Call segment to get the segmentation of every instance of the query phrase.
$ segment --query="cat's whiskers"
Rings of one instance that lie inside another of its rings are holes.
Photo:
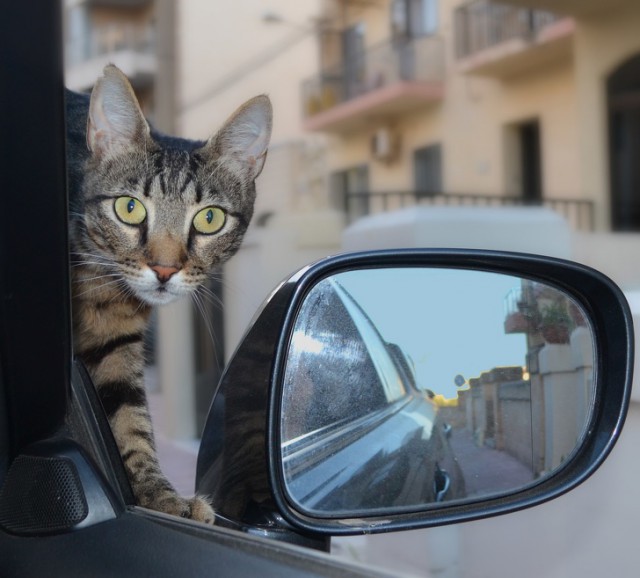
[[[111,265],[109,264],[97,261],[79,261],[75,262],[72,262],[70,267],[75,268],[85,266],[91,266],[110,267]]]
[[[90,256],[96,258],[106,258],[104,257],[98,253],[91,252],[85,251],[79,251],[75,250],[77,251],[71,251],[72,256],[73,255],[81,255]]]
[[[217,354],[217,344],[211,323],[206,313],[206,308],[202,300],[202,295],[196,291],[191,293],[192,301],[195,305],[202,318],[211,341],[212,348],[217,369],[220,369],[220,361]]]
[[[98,254],[86,252],[79,252],[75,251],[71,253],[71,266],[75,267],[83,265],[97,265],[105,267],[113,267],[114,265],[113,261]]]
[[[95,284],[91,287],[79,293],[74,293],[73,296],[77,298],[98,290],[102,290],[112,285],[125,282],[119,275],[117,279],[103,283]],[[88,280],[87,283],[91,282],[91,283],[95,282],[92,280]],[[100,279],[103,277],[99,277],[95,279]],[[125,287],[126,290],[126,284]]]
[[[200,297],[208,299],[207,301],[217,306],[222,310],[223,306],[223,302],[221,298],[214,292],[208,287],[202,285],[197,288],[196,294]]]
[[[209,273],[208,278],[210,280],[219,283],[221,287],[227,290],[234,295],[239,295],[246,299],[252,299],[252,295],[246,290],[246,287],[239,283],[231,280],[217,271],[213,273]],[[214,293],[215,299],[223,306],[223,302],[220,296]],[[207,292],[211,292],[210,288],[203,284],[199,287],[206,287]]]
[[[125,283],[124,292],[124,296],[129,299],[133,298],[133,299],[138,301],[138,305],[132,315],[132,316],[136,316],[144,307],[150,307],[149,303],[138,297],[138,296],[135,292],[129,285]]]
[[[139,301],[138,306],[132,316],[134,316],[145,304],[142,300],[138,299],[138,298],[133,290],[124,280],[125,279],[120,279],[120,286],[118,291],[109,299],[108,303],[111,303],[119,299],[125,300],[132,299]]]
[[[91,277],[80,277],[79,282],[81,283],[94,282],[102,279],[109,278],[121,278],[121,275],[117,273],[107,273],[109,274],[98,275]]]

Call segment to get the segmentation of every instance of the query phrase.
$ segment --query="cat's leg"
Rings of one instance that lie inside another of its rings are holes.
[[[130,385],[128,391],[99,388],[120,453],[138,504],[151,509],[208,523],[214,523],[214,513],[211,507],[203,497],[184,498],[179,495],[161,470],[157,457],[151,421],[147,407],[144,389]]]
[[[136,500],[139,505],[155,510],[210,523],[214,522],[214,512],[206,500],[198,495],[187,499],[180,496],[163,473],[158,462],[152,425],[144,385],[144,339],[150,308],[131,298],[122,298],[120,291],[109,282],[102,286],[104,279],[91,270],[84,274],[81,268],[75,268],[74,274],[76,298],[73,305],[74,317],[74,341],[75,353],[84,363],[92,378],[108,418]]]
[[[122,306],[125,315],[120,315],[117,306],[110,303],[108,309],[104,311],[98,307],[75,307],[81,314],[81,322],[76,324],[76,354],[85,364],[93,380],[108,418],[136,499],[140,506],[213,524],[214,512],[204,497],[196,496],[187,500],[180,496],[162,472],[157,457],[153,432],[144,385],[144,354],[143,345],[145,321],[140,315],[131,315],[129,309]]]

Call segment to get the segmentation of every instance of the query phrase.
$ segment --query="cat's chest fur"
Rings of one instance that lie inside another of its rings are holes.
[[[133,297],[123,297],[118,290],[107,287],[95,288],[95,281],[83,281],[84,273],[91,274],[92,270],[80,272],[74,272],[72,279],[74,297],[73,302],[73,313],[75,348],[76,352],[80,357],[89,348],[97,347],[118,336],[129,335],[135,335],[143,333],[146,329],[151,310],[150,306]]]

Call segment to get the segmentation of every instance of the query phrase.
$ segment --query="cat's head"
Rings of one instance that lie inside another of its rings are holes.
[[[96,84],[91,95],[87,126],[87,144],[91,155],[86,165],[82,192],[82,218],[76,234],[80,239],[81,260],[91,260],[92,256],[120,276],[139,299],[152,305],[165,303],[191,292],[207,279],[213,268],[225,261],[236,252],[252,216],[255,197],[254,181],[263,168],[271,131],[272,113],[269,97],[259,96],[250,100],[238,109],[215,135],[204,143],[157,135],[151,130],[141,111],[129,82],[121,71],[110,64]]]

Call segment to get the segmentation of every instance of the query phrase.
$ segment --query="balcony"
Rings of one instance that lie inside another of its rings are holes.
[[[506,334],[529,333],[534,326],[529,308],[523,297],[523,292],[522,287],[512,288],[505,298],[505,313],[504,330]]]
[[[378,45],[363,53],[360,57],[321,74],[304,82],[302,88],[304,119],[303,125],[306,130],[344,133],[364,127],[374,118],[385,119],[441,101],[443,94],[443,44],[441,38],[434,36],[425,36],[420,38],[395,40]]]
[[[355,192],[347,193],[345,200],[345,208],[348,222],[352,222],[359,218],[367,215],[381,213],[413,206],[466,206],[487,207],[542,206],[550,208],[562,216],[569,224],[573,230],[588,232],[594,230],[594,207],[592,201],[574,199],[546,198],[539,201],[530,201],[520,196],[426,192],[414,191],[386,191],[384,192]]]
[[[574,28],[574,20],[551,12],[518,8],[489,0],[475,0],[456,9],[455,22],[456,55],[460,69],[465,73],[496,77],[506,77],[531,68],[570,57],[572,50],[572,40]]]
[[[109,24],[91,28],[86,35],[77,38],[66,46],[66,86],[71,89],[81,91],[89,89],[101,74],[104,66],[110,63],[116,64],[127,76],[135,88],[144,88],[152,83],[156,72],[157,64],[155,52],[154,29],[150,24],[141,25],[129,24]]]
[[[625,4],[630,4],[637,0],[500,0],[504,3],[515,7],[526,8],[538,10],[551,10],[557,13],[573,17],[579,18],[596,14],[600,12],[616,10]]]

